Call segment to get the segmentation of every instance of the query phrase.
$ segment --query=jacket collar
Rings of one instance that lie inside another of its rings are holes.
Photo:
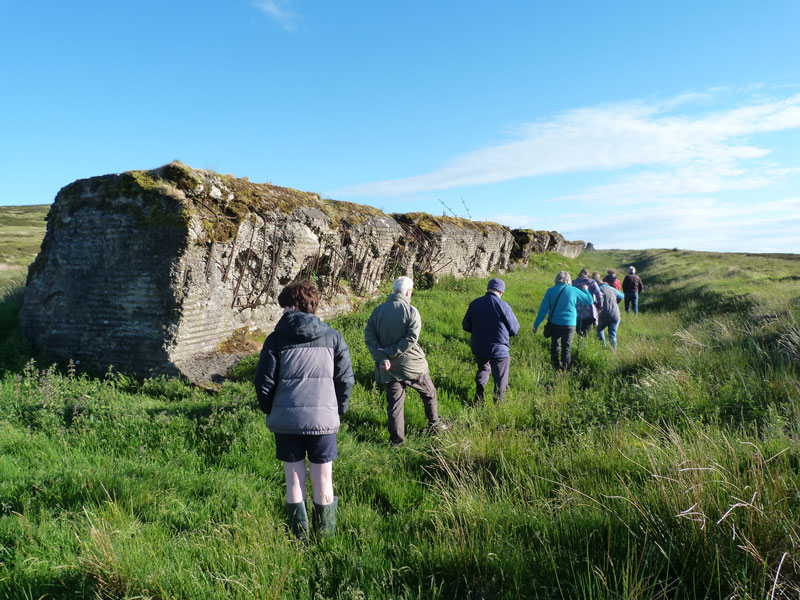
[[[395,301],[399,300],[405,303],[410,304],[410,300],[406,295],[394,292],[389,295],[387,300],[390,301]]]

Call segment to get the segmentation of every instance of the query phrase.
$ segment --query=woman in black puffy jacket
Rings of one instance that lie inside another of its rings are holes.
[[[257,369],[255,383],[260,408],[266,413],[266,424],[275,435],[276,457],[284,463],[287,490],[286,505],[293,533],[300,538],[308,537],[309,521],[305,501],[306,453],[309,461],[313,492],[313,529],[325,534],[334,535],[338,498],[333,495],[332,462],[337,457],[336,436],[340,423],[339,417],[346,412],[354,381],[349,350],[341,334],[326,324],[314,314],[319,303],[320,293],[310,280],[288,285],[280,294],[277,300],[285,312],[263,345]]]

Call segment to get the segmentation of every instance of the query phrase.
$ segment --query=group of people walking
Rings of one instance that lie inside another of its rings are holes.
[[[632,311],[638,315],[638,295],[643,291],[643,283],[632,265],[622,283],[616,276],[616,269],[609,269],[606,276],[601,280],[599,272],[590,273],[584,268],[573,282],[568,271],[561,271],[556,275],[554,283],[546,292],[534,322],[534,334],[544,319],[548,317],[548,326],[544,334],[551,339],[551,361],[555,369],[567,370],[571,363],[571,349],[575,334],[586,337],[594,324],[597,329],[597,337],[606,348],[605,330],[608,331],[609,342],[612,348],[617,349],[617,333],[621,318],[619,304],[624,298],[626,312]]]
[[[273,332],[265,340],[256,370],[255,385],[260,408],[266,415],[266,424],[275,437],[276,458],[283,462],[286,482],[286,508],[292,532],[299,538],[307,539],[312,529],[322,535],[335,534],[338,499],[333,493],[332,461],[338,457],[336,439],[341,417],[347,410],[354,379],[349,349],[341,334],[314,315],[321,299],[318,289],[310,280],[288,285],[277,298],[284,311]],[[414,282],[408,277],[398,277],[393,283],[392,294],[372,311],[365,328],[364,341],[375,363],[375,380],[385,387],[390,444],[399,446],[405,442],[404,402],[407,387],[419,392],[431,435],[447,430],[451,425],[438,414],[437,395],[424,352],[418,341],[422,325],[419,312],[411,303]],[[621,285],[613,268],[603,280],[584,269],[574,283],[566,270],[556,274],[555,285],[546,291],[532,329],[535,334],[546,316],[545,335],[551,337],[551,360],[557,369],[569,368],[574,334],[586,335],[594,323],[605,347],[604,329],[608,329],[610,344],[616,349],[616,334],[620,319],[619,302],[624,296],[626,310],[638,311],[638,295],[644,287],[632,266]],[[499,405],[505,398],[510,372],[510,338],[518,334],[521,326],[509,304],[502,299],[506,283],[495,277],[488,282],[486,294],[471,302],[462,321],[462,328],[471,334],[471,347],[476,365],[474,402],[482,403],[490,374],[494,382],[493,401]],[[306,455],[309,461],[314,506],[310,521],[306,506]]]

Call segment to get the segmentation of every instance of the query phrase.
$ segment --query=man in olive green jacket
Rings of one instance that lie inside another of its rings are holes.
[[[387,300],[374,309],[365,328],[365,342],[376,364],[375,378],[378,383],[383,383],[386,389],[388,422],[390,441],[393,445],[402,444],[405,439],[404,414],[405,387],[410,387],[418,391],[422,400],[430,431],[435,433],[449,428],[438,415],[436,390],[430,377],[428,364],[424,352],[418,342],[421,326],[421,320],[418,310],[409,303],[413,292],[413,281],[408,277],[399,277],[393,283],[393,293],[388,296]]]

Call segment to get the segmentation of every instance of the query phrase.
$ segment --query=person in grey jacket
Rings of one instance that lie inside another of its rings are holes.
[[[265,340],[257,367],[255,382],[259,406],[266,415],[266,424],[275,437],[276,458],[283,461],[286,481],[286,507],[293,533],[300,538],[308,537],[309,523],[305,500],[306,476],[306,453],[309,459],[313,493],[313,524],[315,530],[327,535],[334,535],[338,498],[333,495],[332,461],[337,458],[336,436],[340,425],[340,416],[346,412],[354,381],[349,349],[341,334],[315,316],[320,297],[317,287],[309,280],[288,285],[278,296],[278,303],[285,310],[274,330]]]
[[[608,327],[609,340],[613,348],[617,350],[617,332],[621,317],[620,316],[619,302],[624,298],[623,294],[605,280],[600,286],[600,290],[603,297],[603,304],[598,316],[597,335],[605,348],[606,344],[604,333],[604,329]]]
[[[368,320],[364,333],[366,345],[375,362],[375,380],[385,385],[387,402],[388,427],[392,446],[402,444],[405,440],[404,412],[405,390],[407,386],[418,391],[422,400],[430,431],[434,433],[448,429],[449,425],[438,415],[436,390],[431,379],[424,352],[418,342],[421,329],[421,319],[418,311],[410,302],[413,291],[413,280],[404,276],[393,281],[393,293],[389,295],[386,301],[375,308]]]

